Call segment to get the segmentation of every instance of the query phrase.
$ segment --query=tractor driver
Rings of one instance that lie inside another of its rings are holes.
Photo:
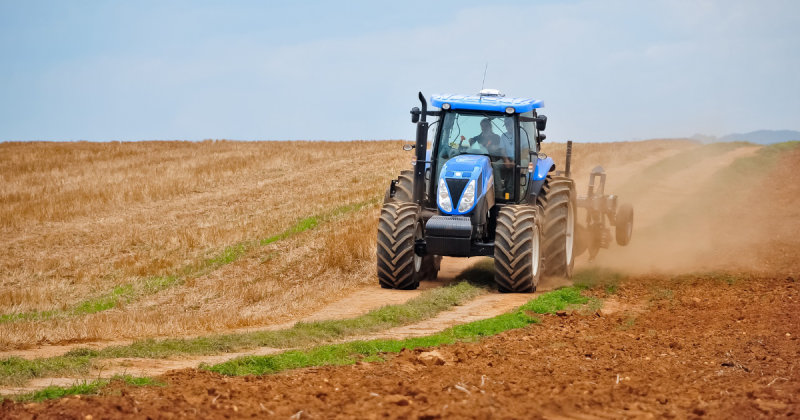
[[[480,121],[481,130],[481,134],[470,139],[471,148],[475,148],[476,143],[481,149],[485,149],[491,160],[497,197],[504,197],[504,193],[511,193],[513,190],[513,182],[512,177],[514,162],[509,156],[513,156],[513,118],[505,118],[507,132],[502,137],[494,133],[492,129],[492,123],[487,117]]]

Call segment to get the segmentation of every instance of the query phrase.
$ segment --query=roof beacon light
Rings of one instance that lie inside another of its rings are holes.
[[[515,108],[511,107],[507,107],[506,109],[505,107],[505,112],[509,114],[514,114],[515,110]]]
[[[505,95],[500,93],[500,91],[495,89],[483,89],[479,92],[479,96],[501,97],[504,97]]]
[[[442,109],[449,110],[451,107],[452,106],[448,103],[445,103],[442,105]]]

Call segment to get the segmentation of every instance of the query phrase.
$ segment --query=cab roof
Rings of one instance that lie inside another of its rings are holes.
[[[537,108],[544,108],[544,102],[540,100],[506,97],[498,95],[471,95],[437,94],[431,97],[431,102],[433,106],[440,108],[446,103],[450,104],[451,109],[476,110],[499,112],[505,112],[506,107],[513,107],[516,113],[525,113]]]

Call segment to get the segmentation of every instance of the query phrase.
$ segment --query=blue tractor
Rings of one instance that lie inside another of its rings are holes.
[[[605,174],[601,166],[592,170],[588,196],[577,198],[574,181],[570,177],[571,141],[568,145],[565,171],[556,171],[554,160],[539,151],[548,118],[536,112],[545,105],[539,100],[505,97],[496,90],[484,89],[477,95],[434,95],[430,102],[440,110],[428,111],[426,98],[420,93],[421,108],[411,109],[412,121],[417,125],[416,142],[403,147],[407,152],[416,148],[411,170],[402,172],[390,185],[384,198],[377,235],[377,272],[380,285],[385,288],[409,290],[417,288],[421,280],[436,279],[442,256],[455,257],[489,256],[494,258],[495,281],[500,292],[534,293],[542,276],[572,277],[575,256],[588,249],[592,261],[600,248],[607,248],[610,241],[610,229],[606,227],[606,219],[616,230],[617,244],[628,245],[632,231],[633,211],[629,205],[617,206],[617,196],[604,195]],[[576,224],[578,206],[587,208],[586,226]],[[431,149],[427,151],[429,134],[433,137]],[[426,121],[427,116],[438,117],[432,124]]]

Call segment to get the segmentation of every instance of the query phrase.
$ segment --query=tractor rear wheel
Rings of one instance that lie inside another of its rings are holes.
[[[632,206],[629,204],[623,204],[618,208],[615,220],[616,232],[616,242],[621,246],[625,246],[629,244],[632,234],[632,229],[634,214]]]
[[[392,289],[411,290],[416,289],[422,276],[423,258],[415,254],[415,240],[423,237],[423,229],[419,206],[405,202],[390,202],[383,205],[380,216],[377,237],[377,273],[381,287]]]
[[[501,208],[497,220],[495,243],[495,281],[500,292],[531,293],[535,291],[540,279],[542,262],[542,234],[541,213],[537,207],[522,205],[514,205]]]
[[[548,276],[559,276],[568,278],[572,276],[574,265],[577,210],[577,200],[574,183],[570,178],[557,176],[548,179],[545,198],[544,217],[544,274]]]
[[[392,197],[390,193],[390,189],[387,189],[384,199],[384,203],[394,202],[398,201],[412,203],[413,179],[413,171],[409,170],[402,170],[395,183],[395,195]]]

